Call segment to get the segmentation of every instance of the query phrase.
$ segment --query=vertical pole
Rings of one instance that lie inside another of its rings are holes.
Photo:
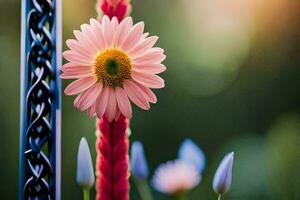
[[[62,0],[55,0],[56,14],[56,33],[55,31],[56,37],[56,90],[56,102],[57,104],[55,108],[56,110],[56,142],[55,140],[56,148],[55,156],[56,168],[56,175],[55,173],[56,179],[56,191],[55,196],[56,194],[55,200],[60,200],[61,198],[61,83],[59,66],[62,66]]]
[[[61,114],[60,110],[61,106],[61,85],[59,77],[59,70],[58,66],[61,66],[61,0],[22,0],[21,55],[21,87],[20,146],[19,188],[19,200],[27,199],[32,200],[48,199],[60,200],[60,175],[61,161],[61,143],[60,126]]]

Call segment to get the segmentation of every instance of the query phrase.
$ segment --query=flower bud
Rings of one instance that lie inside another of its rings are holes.
[[[77,175],[76,179],[78,184],[83,188],[86,189],[90,189],[94,184],[95,179],[94,174],[94,172],[92,160],[89,147],[87,142],[85,138],[81,138],[81,139],[78,150],[77,165]]]
[[[96,9],[99,14],[99,16],[107,15],[110,19],[113,17],[117,17],[118,20],[121,21],[127,16],[129,15],[131,11],[131,7],[130,0],[98,0],[98,2],[96,6]]]
[[[147,179],[148,175],[148,167],[146,159],[144,153],[144,151],[142,143],[138,141],[134,141],[131,147],[131,169],[132,175],[136,178],[140,180],[144,180]]]
[[[118,3],[122,0],[107,0],[107,1],[110,5],[114,7],[118,5]]]
[[[199,171],[201,173],[202,173],[204,169],[206,164],[206,160],[205,155],[201,148],[197,145],[190,139],[185,139],[183,143],[181,145],[178,154],[179,159],[194,165]]]
[[[234,152],[231,152],[224,157],[219,166],[215,174],[213,181],[213,188],[216,193],[220,195],[222,195],[226,193],[230,188],[232,179],[232,171],[234,156]]]

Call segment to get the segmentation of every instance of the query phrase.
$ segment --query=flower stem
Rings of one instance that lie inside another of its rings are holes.
[[[136,185],[142,200],[153,200],[153,198],[148,184],[147,181],[143,180],[140,180],[134,179]]]
[[[179,192],[181,193],[177,193],[176,198],[178,200],[186,200],[186,193],[184,192]]]
[[[97,158],[96,165],[97,175],[98,173],[97,180],[96,189],[97,193],[96,200],[129,200],[129,165],[128,154],[129,142],[128,137],[126,133],[126,129],[128,128],[129,122],[122,114],[117,121],[113,120],[111,123],[105,116],[98,121],[97,126],[99,134],[97,138],[96,144]]]
[[[218,200],[221,200],[221,197],[223,196],[219,195],[218,198]]]
[[[90,193],[89,189],[83,189],[83,200],[90,200]]]

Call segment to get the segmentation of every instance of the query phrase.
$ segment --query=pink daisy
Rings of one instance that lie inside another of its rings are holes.
[[[199,172],[197,168],[193,165],[189,163],[185,162],[181,160],[176,160],[174,161],[170,161],[164,164],[161,164],[157,169],[154,174],[152,182],[153,186],[157,191],[168,194],[175,194],[183,192],[192,189],[200,183],[201,177]]]
[[[81,31],[74,31],[75,39],[70,39],[65,41],[70,49],[63,53],[64,58],[70,62],[61,67],[61,79],[78,79],[67,86],[64,92],[67,95],[78,95],[74,101],[74,106],[81,111],[87,110],[90,117],[97,115],[98,119],[104,115],[111,121],[118,118],[122,113],[126,118],[131,118],[132,114],[132,110],[130,100],[139,107],[145,110],[150,109],[150,103],[156,103],[157,99],[151,89],[164,88],[164,80],[155,74],[163,72],[167,68],[161,62],[165,59],[164,50],[157,47],[153,47],[159,37],[155,36],[148,37],[148,33],[144,33],[144,23],[140,22],[134,25],[130,16],[119,22],[114,16],[111,20],[105,15],[100,22],[94,19],[90,19],[90,24],[85,24],[81,26]]]

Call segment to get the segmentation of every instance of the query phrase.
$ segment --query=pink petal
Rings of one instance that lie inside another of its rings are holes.
[[[90,118],[94,117],[96,110],[96,103],[92,104],[88,109],[88,114]]]
[[[152,48],[144,53],[145,54],[138,55],[135,57],[133,57],[133,63],[140,63],[151,62],[155,62],[159,63],[163,61],[163,60],[167,57],[163,54],[164,50],[160,48],[155,47],[157,48]]]
[[[79,65],[90,66],[92,65],[92,61],[91,59],[87,57],[74,52],[75,51],[68,50],[64,52],[63,55],[64,58],[69,61],[75,63]]]
[[[68,39],[66,42],[67,46],[73,51],[80,55],[82,55],[88,58],[92,59],[90,52],[86,47],[81,45],[77,40],[72,39]]]
[[[102,28],[100,24],[97,20],[93,19],[90,19],[90,23],[92,26],[94,33],[96,37],[95,43],[98,49],[101,50],[99,49],[104,49],[106,46],[104,37],[102,32]]]
[[[82,93],[76,97],[73,102],[74,107],[78,109],[79,105],[80,104],[78,104],[80,100],[82,95],[84,94]]]
[[[128,50],[132,48],[133,46],[137,44],[141,37],[142,37],[144,29],[144,24],[143,22],[139,22],[133,26],[128,34],[128,35],[123,44],[122,47],[124,50]]]
[[[71,73],[79,71],[82,72],[93,72],[92,67],[88,66],[82,66],[72,63],[68,63],[66,64],[61,67],[61,71],[64,72],[69,72]]]
[[[149,32],[147,32],[143,34],[142,39],[144,39],[148,37],[149,36]]]
[[[115,32],[117,27],[117,23],[118,23],[116,18],[112,19],[112,22],[105,14],[102,19],[102,30],[105,40],[106,46],[110,48],[111,47],[113,46],[113,42],[114,32]]]
[[[121,112],[117,104],[116,108],[116,112],[114,120],[117,121],[119,118],[121,114]]]
[[[118,47],[122,46],[122,44],[127,36],[131,27],[132,27],[132,18],[130,17],[128,17],[123,20],[122,20],[117,29],[114,36],[114,43],[116,47]]]
[[[96,38],[95,33],[91,30],[93,30],[92,26],[88,24],[83,24],[82,23],[81,28],[83,35],[84,38],[85,36],[85,40],[88,42],[90,49],[91,47],[94,51],[95,52],[99,51],[98,47],[96,46],[98,45],[95,45]]]
[[[115,92],[113,88],[109,87],[109,93],[108,102],[106,110],[106,116],[107,116],[109,121],[111,122],[114,118],[116,113],[116,97]]]
[[[79,79],[69,84],[64,91],[66,95],[73,95],[78,94],[86,90],[96,83],[97,81],[98,80],[94,77],[86,77]]]
[[[77,67],[69,68],[63,68],[63,73],[59,76],[63,79],[78,79],[84,77],[93,76],[93,72],[92,68],[84,66],[75,66]]]
[[[89,51],[89,52],[92,56],[97,53],[97,49],[95,48],[93,48],[93,46],[90,41],[85,35],[85,34],[77,30],[73,31],[73,32],[76,38],[80,43],[81,46],[85,48],[85,49]]]
[[[141,90],[143,94],[147,99],[148,101],[152,103],[156,103],[157,101],[156,95],[154,94],[152,90],[136,82],[135,83]]]
[[[166,70],[166,69],[165,65],[164,65],[160,63],[153,63],[151,64],[144,64],[134,65],[132,70],[143,73],[152,74],[157,74],[162,72]]]
[[[95,84],[87,90],[82,94],[80,99],[77,103],[77,107],[80,111],[84,111],[85,110],[93,104],[96,100],[96,99],[99,95],[102,89],[102,84],[98,83],[96,84]]]
[[[82,26],[83,30],[85,30],[86,34],[86,36],[93,45],[93,46],[95,50],[96,51],[98,51],[103,48],[99,48],[96,42],[97,40],[98,42],[99,36],[95,31],[97,31],[93,28],[95,28],[93,25],[89,24],[85,25]]]
[[[100,94],[96,100],[96,113],[98,118],[101,118],[103,115],[106,109],[108,102],[109,93],[109,89],[110,88],[106,87],[104,88],[103,88]]]
[[[128,54],[131,56],[136,57],[146,51],[153,47],[156,42],[158,39],[158,37],[157,36],[154,36],[147,38],[140,41],[138,44],[128,51]]]
[[[157,89],[165,87],[164,86],[164,80],[158,76],[156,75],[142,73],[140,72],[132,71],[132,78],[137,82],[141,84],[146,87],[153,88]]]
[[[126,93],[122,88],[118,87],[116,87],[116,97],[118,105],[119,108],[122,113],[126,118],[130,119],[132,116],[132,110],[129,99],[128,98]]]
[[[145,110],[147,110],[151,107],[150,106],[148,102],[147,99],[144,95],[142,90],[132,81],[128,80],[125,80],[124,83],[124,89],[131,101],[135,103],[136,105]]]
[[[79,67],[83,67],[79,65],[78,64],[69,62],[70,63],[67,63],[60,67],[60,70],[64,72],[66,70],[72,70],[74,68]],[[82,66],[85,67],[87,66]]]
[[[119,24],[118,21],[117,17],[114,16],[111,21],[111,27],[112,25],[113,34],[117,29]]]
[[[89,77],[93,75],[92,73],[62,73],[60,76],[61,79],[77,79],[87,77]]]

